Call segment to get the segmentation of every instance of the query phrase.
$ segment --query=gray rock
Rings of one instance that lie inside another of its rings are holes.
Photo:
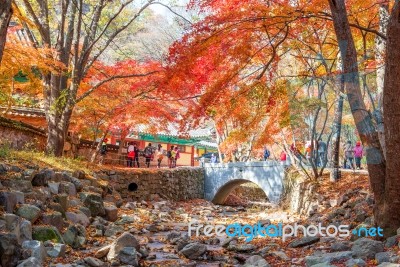
[[[84,204],[90,211],[92,216],[95,217],[99,215],[100,216],[104,216],[105,212],[103,200],[100,194],[87,192],[80,192],[80,197]]]
[[[52,258],[65,257],[66,250],[66,246],[65,244],[57,243],[52,243],[50,247],[46,247],[47,255]]]
[[[40,264],[44,264],[47,255],[46,252],[45,248],[42,242],[40,241],[35,240],[31,240],[29,241],[24,241],[22,244],[22,253],[24,256],[24,258],[31,257],[33,257],[37,259]]]
[[[83,184],[80,179],[73,177],[71,177],[70,182],[73,183],[77,191],[81,191],[83,188]]]
[[[57,194],[59,193],[59,189],[60,183],[58,182],[49,182],[48,184],[48,188],[49,188],[51,193],[53,194]]]
[[[266,260],[262,257],[258,255],[254,255],[250,257],[246,260],[244,267],[270,267],[270,266]]]
[[[56,227],[57,229],[61,231],[63,227],[64,222],[63,221],[62,215],[61,213],[56,211],[51,211],[53,212],[49,212],[42,215],[42,222],[45,224],[51,225]]]
[[[135,237],[131,234],[127,232],[125,232],[120,236],[111,244],[110,249],[107,255],[107,260],[110,261],[115,260],[122,249],[126,247],[134,247],[137,251],[139,248],[139,243]]]
[[[134,247],[125,247],[118,253],[117,258],[123,263],[133,265],[133,266],[138,267],[139,265],[140,254],[137,251]]]
[[[0,206],[3,206],[5,211],[9,213],[12,213],[17,203],[17,198],[15,193],[3,191],[0,191]]]
[[[291,248],[296,248],[310,245],[316,243],[320,240],[320,237],[317,236],[313,237],[309,236],[311,237],[304,237],[297,239],[294,240],[287,246]]]
[[[312,267],[337,267],[334,265],[329,264],[331,263],[324,262],[323,263],[319,263],[319,264],[312,265]]]
[[[374,259],[376,254],[380,252],[384,251],[384,246],[382,242],[366,238],[360,238],[354,242],[351,250],[352,250],[354,255],[359,258],[366,259]]]
[[[255,250],[256,248],[256,246],[251,244],[236,244],[234,245],[232,244],[227,247],[228,250],[239,252],[250,252]]]
[[[64,214],[67,210],[69,205],[68,204],[68,195],[64,194],[59,194],[54,197],[54,201],[59,204],[60,204],[61,208],[61,210],[60,212]]]
[[[16,235],[18,243],[19,244],[21,245],[23,241],[28,240],[32,240],[32,227],[31,223],[27,220],[20,217],[14,214],[5,213],[4,217],[5,221],[5,227],[7,231]]]
[[[346,267],[362,267],[366,266],[366,262],[364,260],[360,259],[348,259],[350,260],[346,261]]]
[[[170,241],[175,239],[181,237],[181,233],[176,231],[171,231],[171,232],[167,234],[166,239],[168,241]]]
[[[84,257],[84,262],[85,260],[86,264],[92,267],[103,267],[107,265],[102,261],[96,258],[92,257],[86,257],[85,259]]]
[[[376,267],[400,267],[400,264],[398,264],[385,262],[380,264]]]
[[[17,238],[14,234],[6,233],[0,233],[0,265],[5,267],[6,266],[16,266],[21,255],[21,249],[19,245],[18,246]]]
[[[271,255],[285,261],[290,261],[291,259],[291,258],[287,256],[287,254],[282,251],[273,251],[269,253]]]
[[[385,262],[390,262],[391,254],[392,253],[386,252],[380,252],[375,254],[375,259],[378,264]]]
[[[28,257],[30,258],[26,259],[16,266],[19,267],[41,267],[43,266],[37,258],[33,257]]]
[[[118,234],[120,234],[124,232],[124,228],[122,226],[116,225],[111,225],[111,226],[107,228],[104,234],[104,236],[108,237],[115,236]]]
[[[11,192],[14,194],[15,194],[16,198],[17,204],[24,204],[25,202],[25,196],[23,192],[19,191],[12,190]]]
[[[91,217],[91,213],[89,209],[86,207],[82,206],[78,208],[80,209],[79,210],[83,213],[88,217]]]
[[[113,206],[109,205],[111,206],[105,206],[104,208],[105,212],[105,216],[108,221],[115,222],[118,218],[118,211],[117,207]]]
[[[391,237],[390,237],[386,239],[385,244],[384,242],[385,247],[389,248],[392,247],[397,246],[399,243],[400,235],[396,235]]]
[[[191,259],[193,260],[198,258],[204,254],[205,254],[206,250],[207,250],[206,245],[200,243],[194,242],[196,243],[190,243],[188,244],[180,251],[186,258]]]
[[[52,179],[55,175],[54,171],[50,169],[45,169],[39,172],[40,173],[35,174],[32,180],[32,185],[35,186],[45,186],[49,183],[47,182]]]
[[[349,242],[343,241],[341,242],[336,242],[332,244],[330,248],[332,252],[343,251],[347,251],[351,250],[351,244]]]
[[[80,212],[74,213],[76,212],[66,212],[65,215],[67,219],[68,220],[75,224],[80,224],[86,227],[90,224],[90,220],[89,219],[84,213]]]
[[[63,238],[66,244],[70,245],[73,248],[79,248],[83,246],[86,242],[86,228],[81,225],[77,224],[75,225],[70,225],[65,233],[64,232]]]
[[[305,257],[306,265],[308,267],[317,264],[327,262],[325,263],[330,263],[334,261],[340,261],[347,260],[351,258],[352,258],[353,252],[351,251],[344,251],[340,252],[336,252],[328,253],[320,255],[315,255],[307,256]]]
[[[74,184],[70,182],[61,182],[59,186],[59,191],[60,193],[64,193],[70,196],[76,196],[77,192],[77,191]]]

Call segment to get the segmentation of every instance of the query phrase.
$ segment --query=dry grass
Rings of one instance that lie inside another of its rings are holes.
[[[83,171],[89,175],[93,170],[99,169],[99,166],[90,163],[83,159],[76,159],[65,157],[56,157],[47,155],[43,152],[39,152],[20,150],[21,151],[11,150],[6,160],[11,164],[16,164],[18,165],[25,162],[33,163],[38,165],[41,167],[48,167],[70,171],[74,171],[79,170]]]

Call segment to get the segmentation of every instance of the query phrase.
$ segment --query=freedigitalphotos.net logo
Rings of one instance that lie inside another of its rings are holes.
[[[287,238],[300,236],[311,237],[317,236],[328,237],[341,237],[343,238],[348,237],[352,234],[360,236],[374,236],[378,235],[382,236],[383,229],[379,228],[363,228],[355,229],[350,232],[349,225],[329,225],[325,227],[320,222],[317,226],[312,224],[305,226],[296,223],[294,224],[284,224],[280,223],[276,224],[263,225],[259,222],[255,225],[235,223],[226,226],[224,225],[210,225],[197,224],[191,221],[188,226],[188,232],[189,238],[195,231],[195,236],[201,236],[201,235],[209,237],[215,236],[222,237],[245,237],[246,242],[248,242],[259,236],[262,237],[281,237],[284,242]]]

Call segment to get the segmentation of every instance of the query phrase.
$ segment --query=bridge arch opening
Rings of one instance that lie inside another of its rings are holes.
[[[251,188],[249,188],[254,190],[243,190],[245,194],[252,193],[250,192],[245,192],[248,191],[262,191],[262,192],[264,196],[264,200],[268,200],[267,194],[263,190],[260,186],[253,182],[245,179],[236,179],[228,182],[221,187],[219,189],[215,195],[212,201],[215,204],[221,205],[225,204],[226,201],[229,195],[232,193],[242,185],[251,184]],[[245,197],[251,198],[251,196],[242,195]],[[245,189],[244,186],[243,189]]]

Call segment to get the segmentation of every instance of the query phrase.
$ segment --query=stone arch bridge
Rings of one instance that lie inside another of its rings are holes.
[[[207,200],[211,201],[215,204],[223,204],[230,192],[240,185],[247,182],[252,182],[259,186],[264,191],[270,202],[277,203],[280,199],[283,189],[283,180],[285,176],[285,170],[288,165],[285,163],[274,161],[264,161],[260,162],[242,162],[221,164],[207,163],[204,166],[205,177],[204,186],[204,195]]]

